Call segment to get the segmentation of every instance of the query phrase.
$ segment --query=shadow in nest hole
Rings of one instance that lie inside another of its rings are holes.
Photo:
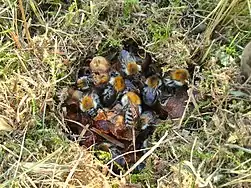
[[[112,59],[99,56],[94,57],[86,62],[77,73],[77,77],[76,84],[70,87],[68,91],[68,97],[64,104],[64,113],[70,133],[68,135],[69,139],[79,141],[79,144],[87,147],[94,146],[97,158],[107,163],[112,160],[113,171],[116,173],[129,169],[143,154],[147,152],[146,148],[151,147],[147,143],[160,121],[179,118],[183,115],[188,97],[187,91],[188,87],[187,83],[191,80],[190,73],[184,69],[177,69],[163,74],[158,63],[153,61],[151,55],[139,49],[135,42],[129,41],[121,52],[118,51],[116,57]],[[144,168],[145,164],[143,163],[134,170],[134,174]]]

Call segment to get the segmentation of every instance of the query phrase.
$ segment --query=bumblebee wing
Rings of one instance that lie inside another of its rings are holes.
[[[128,51],[124,50],[122,50],[119,55],[119,58],[118,58],[123,68],[125,68],[128,63],[131,62],[136,62],[136,58],[131,55]]]
[[[149,87],[146,87],[143,89],[142,96],[144,103],[148,105],[149,106],[150,106],[154,105],[157,101],[159,97],[160,93],[160,91]]]
[[[138,88],[136,88],[136,87],[130,80],[126,79],[125,80],[126,90],[125,88],[126,91],[125,92],[131,91],[134,92],[138,92]]]

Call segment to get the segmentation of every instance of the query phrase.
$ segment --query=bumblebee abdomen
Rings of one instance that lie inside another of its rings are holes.
[[[128,108],[125,113],[125,124],[128,126],[135,126],[135,125],[137,121],[138,116],[139,118],[139,112],[137,112],[135,108]]]
[[[130,109],[128,109],[125,114],[125,124],[129,126],[133,126],[134,124],[134,120],[132,112]]]

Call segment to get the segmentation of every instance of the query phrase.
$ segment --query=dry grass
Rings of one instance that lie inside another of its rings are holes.
[[[146,159],[147,167],[141,173],[126,176],[127,181],[138,182],[147,187],[251,187],[251,149],[251,125],[250,85],[242,86],[239,82],[239,66],[235,60],[241,52],[241,48],[251,39],[249,1],[236,0],[232,1],[226,0],[200,2],[196,7],[196,1],[170,1],[171,5],[166,8],[164,1],[149,3],[135,0],[115,1],[74,1],[69,4],[54,2],[0,0],[0,142],[0,187],[119,187],[125,180],[107,174],[106,167],[88,151],[69,141],[61,131],[66,128],[60,105],[64,96],[63,90],[73,82],[76,76],[76,71],[85,59],[97,54],[106,55],[111,58],[130,40],[137,42],[140,48],[152,53],[155,60],[166,70],[175,67],[183,67],[191,69],[196,65],[200,71],[194,75],[195,83],[192,87],[199,91],[199,97],[195,100],[190,96],[191,102],[195,105],[196,109],[187,109],[182,121],[167,121],[158,127],[151,140],[154,145],[168,130],[168,135],[155,151]],[[206,24],[206,32],[191,34],[201,23]]]

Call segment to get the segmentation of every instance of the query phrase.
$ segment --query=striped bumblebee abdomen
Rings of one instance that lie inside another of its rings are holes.
[[[125,122],[126,126],[131,126],[131,127],[135,125],[137,117],[138,117],[138,113],[136,112],[135,108],[128,108],[125,113]]]

